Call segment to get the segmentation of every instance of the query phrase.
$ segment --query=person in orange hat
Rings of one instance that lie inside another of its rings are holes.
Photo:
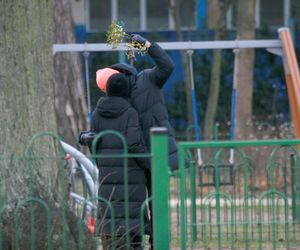
[[[128,205],[129,212],[128,216],[130,243],[130,249],[141,249],[142,236],[142,232],[151,235],[150,219],[146,208],[144,212],[144,228],[141,228],[140,212],[147,195],[145,169],[150,169],[150,158],[142,157],[138,157],[128,158],[128,163],[124,167],[124,158],[114,157],[107,157],[103,158],[99,157],[96,161],[99,172],[98,182],[101,183],[98,188],[98,196],[104,198],[109,201],[116,215],[114,222],[115,231],[111,232],[112,216],[107,203],[99,199],[98,204],[98,219],[100,226],[97,230],[97,235],[101,236],[102,242],[102,246],[104,250],[112,249],[112,234],[114,234],[115,245],[116,249],[125,249],[126,243],[126,205]],[[100,97],[92,116],[90,133],[96,134],[108,130],[116,131],[123,135],[127,143],[128,152],[133,154],[142,153],[148,153],[142,137],[138,114],[129,101],[129,84],[125,75],[113,70],[104,69],[97,72],[97,76],[101,78],[97,85],[105,89],[107,95]],[[96,150],[93,154],[102,155],[123,154],[125,146],[119,138],[111,134],[106,134],[97,141]],[[125,200],[124,186],[127,185],[128,191],[128,204],[125,204]],[[124,175],[124,168],[127,167],[128,176],[127,183]],[[92,140],[89,144],[91,150]]]
[[[129,64],[123,63],[114,64],[97,71],[96,76],[97,85],[106,94],[105,83],[109,74],[114,74],[113,69],[123,74],[128,79],[130,91],[129,89],[130,102],[138,113],[141,127],[146,146],[150,152],[151,148],[150,143],[150,131],[151,127],[165,127],[168,129],[169,141],[169,167],[172,171],[178,169],[178,150],[173,129],[169,121],[167,109],[165,105],[164,96],[162,89],[164,85],[172,73],[175,67],[174,63],[169,56],[157,43],[149,41],[143,37],[135,33],[131,38],[133,43],[138,43],[146,47],[148,54],[153,60],[155,64],[152,68],[143,69],[142,71],[138,72],[136,68]],[[149,196],[151,196],[151,170],[145,168],[145,173],[147,181],[147,188]],[[150,243],[152,248],[152,238],[150,235]],[[150,213],[151,211],[151,201],[150,203]]]

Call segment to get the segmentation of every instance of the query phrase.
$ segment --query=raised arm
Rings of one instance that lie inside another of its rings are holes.
[[[174,63],[167,53],[156,43],[151,43],[151,45],[148,50],[148,52],[151,57],[155,62],[156,66],[155,66],[151,69],[150,76],[154,80],[158,87],[162,88],[173,71],[175,66]]]
[[[174,63],[165,50],[162,49],[158,44],[154,42],[150,42],[144,38],[139,35],[132,35],[132,40],[144,45],[148,50],[148,52],[151,57],[154,61],[156,65],[151,69],[149,69],[149,76],[155,83],[158,87],[162,88],[173,71],[175,66]]]

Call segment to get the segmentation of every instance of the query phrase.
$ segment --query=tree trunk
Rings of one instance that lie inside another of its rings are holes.
[[[210,80],[210,85],[206,110],[204,124],[205,122],[204,129],[204,133],[207,140],[213,140],[213,131],[217,109],[219,97],[220,81],[221,76],[222,54],[222,50],[218,49],[213,51],[213,61]],[[221,40],[225,38],[225,28],[226,30],[225,22],[225,18],[230,2],[229,0],[221,2],[218,0],[210,1],[210,5],[214,5],[214,11],[215,9],[214,15],[216,20],[215,25],[215,40]]]
[[[249,139],[253,133],[252,120],[252,105],[253,83],[253,79],[254,61],[255,53],[254,49],[240,49],[236,56],[237,64],[236,72],[234,73],[236,77],[235,82],[236,80],[237,86],[236,91],[237,95],[236,102],[236,122],[235,139]],[[250,0],[246,1],[242,0],[237,0],[237,39],[244,40],[250,40],[255,39],[255,0]]]
[[[187,117],[188,125],[192,125],[194,123],[193,120],[193,108],[192,104],[191,83],[191,79],[188,60],[188,56],[186,52],[182,50],[179,51],[180,54],[181,64],[183,67],[184,75],[184,82],[186,98],[187,112]],[[171,13],[175,22],[175,27],[178,39],[178,41],[183,41],[183,36],[181,30],[180,6],[181,0],[171,0],[169,1],[169,5],[171,12]]]
[[[0,139],[1,137],[0,150],[1,154],[7,157],[22,156],[25,152],[30,139],[34,134],[40,131],[56,131],[56,125],[54,113],[53,91],[52,42],[52,7],[50,2],[46,1],[41,1],[37,5],[35,1],[26,0],[2,0],[0,10],[1,16],[0,29],[0,49],[1,53],[0,58],[0,73],[1,77],[0,106],[1,111],[0,126]],[[4,201],[8,204],[14,200],[17,200],[27,195],[26,186],[26,178],[22,178],[27,170],[15,164],[10,165],[6,161],[1,166],[1,173],[3,184],[2,188],[5,188],[4,197]],[[43,155],[55,156],[53,146],[40,145],[39,152]],[[40,172],[49,171],[48,168],[52,168],[55,177],[57,171],[50,164],[41,166]],[[45,185],[50,186],[49,181]]]
[[[88,128],[87,115],[87,108],[84,89],[81,60],[78,53],[74,52],[67,52],[63,53],[57,53],[54,58],[55,88],[54,86],[55,94],[55,110],[58,127],[58,132],[66,142],[75,146],[77,141],[77,137],[80,131],[86,130]],[[54,17],[54,43],[76,43],[74,32],[73,22],[71,10],[71,0],[55,0]]]
[[[0,147],[1,156],[0,161],[0,229],[1,243],[5,243],[4,249],[8,249],[18,241],[20,249],[30,249],[31,244],[35,245],[37,249],[46,249],[50,241],[54,249],[60,249],[67,244],[71,249],[75,249],[78,241],[77,219],[66,207],[67,185],[62,163],[58,153],[59,146],[52,137],[46,136],[36,139],[31,148],[28,146],[33,135],[40,131],[57,131],[54,108],[53,75],[53,58],[52,54],[53,34],[53,10],[52,1],[44,0],[1,0],[0,17],[0,106],[0,136],[1,140]],[[47,216],[50,216],[51,228],[47,232]],[[50,240],[46,241],[49,234]]]

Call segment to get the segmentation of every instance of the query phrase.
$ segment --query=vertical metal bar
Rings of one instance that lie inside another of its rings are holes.
[[[289,26],[289,22],[290,14],[291,13],[290,10],[290,0],[285,0],[284,2],[283,0],[284,7],[283,5],[284,14],[283,12],[284,16],[284,26],[287,27]]]
[[[295,162],[295,155],[293,154],[291,154],[291,184],[292,202],[292,216],[293,226],[296,221],[297,217],[297,206],[296,202],[297,198],[296,183]]]
[[[198,141],[200,140],[199,131],[198,115],[197,106],[197,102],[196,97],[194,80],[193,67],[193,63],[192,58],[193,50],[188,50],[187,53],[188,53],[189,61],[190,78],[191,82],[191,90],[192,96],[193,112],[194,124],[196,140]],[[203,163],[201,155],[201,150],[197,148],[198,164],[201,165]]]
[[[30,230],[31,242],[30,246],[31,244],[31,250],[34,250],[35,248],[35,243],[36,239],[35,234],[35,228],[34,221],[35,223],[34,214],[34,210],[32,202],[30,205]],[[31,198],[33,198],[32,196]]]
[[[0,231],[0,250],[4,249],[3,248],[3,231],[2,226],[3,222],[2,215],[4,209],[3,208],[3,204],[4,206],[3,202],[4,200],[2,194],[3,194],[2,187],[3,183],[2,182],[1,175],[0,178],[0,226],[1,224]],[[0,159],[0,166],[1,168],[2,161],[1,156]]]
[[[186,231],[187,233],[186,224],[186,179],[185,170],[184,147],[179,146],[179,161],[180,181],[180,194],[181,214],[181,250],[185,250],[186,248]]]
[[[151,141],[152,163],[152,177],[153,217],[153,243],[155,249],[162,249],[166,250],[170,249],[170,227],[169,208],[168,204],[169,198],[169,176],[168,153],[168,130],[165,128],[156,128],[151,128]]]
[[[262,205],[261,203],[262,197],[259,197],[258,210],[259,210],[258,227],[259,238],[258,247],[259,250],[262,250],[263,234],[263,222],[262,213],[263,215],[262,210]]]
[[[221,213],[220,194],[220,171],[219,167],[220,159],[220,150],[216,155],[214,161],[215,179],[216,200],[216,213],[217,231],[218,249],[221,250],[222,248],[222,244],[221,225]]]
[[[147,7],[146,0],[140,0],[139,6],[140,10],[140,30],[144,31],[145,29],[146,31],[147,25]]]
[[[197,239],[197,227],[196,223],[197,219],[196,214],[196,185],[195,187],[196,180],[195,165],[196,164],[192,163],[190,165],[190,180],[191,198],[191,227],[192,239],[192,243],[194,243]]]
[[[260,13],[261,7],[260,9],[261,5],[261,0],[256,0],[255,3],[255,27],[258,28],[260,27],[261,23]]]
[[[237,77],[238,67],[237,58],[239,51],[239,49],[235,49],[233,50],[234,54],[234,74],[233,85],[232,94],[231,113],[231,141],[234,141],[235,137],[235,123],[236,105],[236,97],[237,81]],[[230,149],[230,157],[229,161],[231,165],[232,164],[234,163],[234,150],[232,149]]]
[[[86,83],[87,97],[88,113],[89,122],[90,122],[92,113],[91,112],[91,103],[90,90],[89,71],[89,67],[88,58],[90,53],[86,51],[83,53],[85,64],[85,75]]]
[[[118,20],[118,0],[112,0],[111,3],[111,21]]]
[[[248,250],[249,248],[248,228],[249,226],[249,205],[248,184],[248,175],[249,175],[248,171],[251,171],[249,167],[248,169],[248,162],[245,153],[242,154],[242,155],[244,178],[243,182],[244,188],[243,186],[244,194],[244,208],[243,212],[244,222],[244,234],[245,246],[245,250]],[[251,173],[250,174],[251,176]]]
[[[270,190],[271,196],[271,224],[270,224],[272,228],[271,227],[272,233],[272,241],[273,249],[275,250],[276,248],[277,243],[276,236],[277,232],[276,231],[276,226],[275,221],[276,216],[275,211],[276,213],[275,204],[275,191],[276,193],[275,186],[275,161],[274,156],[272,157],[271,155],[270,166],[271,184],[271,192]]]
[[[128,150],[126,146],[126,144],[124,144],[124,149],[123,147],[124,152],[126,155],[123,160],[124,172],[123,171],[124,177],[124,183],[125,183],[124,187],[124,191],[125,209],[125,219],[126,237],[126,249],[129,250],[130,250],[130,234],[129,236],[130,230],[130,226],[129,219],[130,221],[129,212],[129,200],[128,175]]]
[[[232,4],[231,7],[230,5],[226,14],[226,25],[227,29],[233,29],[232,21],[232,17],[233,9]]]
[[[290,245],[289,232],[289,227],[288,222],[289,224],[288,208],[288,200],[286,195],[284,198],[284,203],[285,219],[285,231],[286,245],[286,249],[290,249]]]
[[[198,115],[197,108],[197,104],[195,92],[194,76],[193,73],[193,64],[192,60],[193,50],[188,50],[187,52],[189,60],[189,66],[190,74],[191,86],[193,110],[194,125],[195,131],[196,140],[199,141],[199,131],[198,118],[197,113]]]

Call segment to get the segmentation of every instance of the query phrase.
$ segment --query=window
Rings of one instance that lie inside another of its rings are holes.
[[[160,29],[168,29],[169,20],[168,19],[168,6],[167,1],[161,1],[148,0],[147,3],[147,19],[146,17],[147,23],[147,29],[155,30]]]
[[[195,9],[196,9],[195,5],[195,1],[191,0],[183,0],[185,1],[181,1],[180,11],[181,25],[181,26],[186,28],[189,27],[194,27],[195,25]]]
[[[109,26],[111,22],[111,1],[109,0],[104,0],[98,1],[100,0],[93,0],[95,1],[90,0],[89,3],[88,9],[89,13],[89,24],[88,26],[89,30],[100,31],[106,30]]]
[[[88,30],[93,31],[106,31],[113,20],[123,21],[126,32],[127,31],[132,32],[143,30],[168,30],[174,28],[169,11],[169,0],[88,0],[88,14],[87,18],[88,22]],[[182,0],[181,2],[180,11],[182,27],[195,27],[195,22],[194,14],[195,8],[195,0]]]
[[[139,4],[140,0],[119,0],[118,3],[118,20],[124,22],[125,31],[126,30],[138,30],[140,27],[140,21],[139,8]]]
[[[278,28],[287,25],[290,13],[290,0],[256,0],[255,13],[255,17],[256,27],[258,28],[262,26],[266,26],[272,28]],[[237,5],[234,1],[234,5],[229,8],[227,15],[227,28],[231,29],[236,27]]]
[[[273,27],[277,28],[283,26],[284,24],[284,1],[282,0],[260,0],[260,25],[266,26],[269,27]]]

